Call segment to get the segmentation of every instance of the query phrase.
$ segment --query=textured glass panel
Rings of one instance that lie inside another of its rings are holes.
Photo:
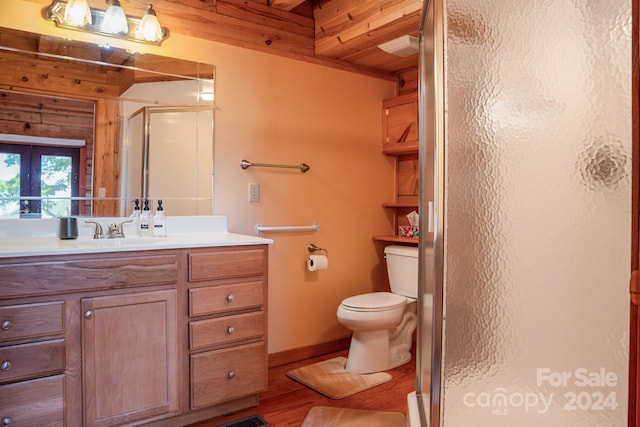
[[[449,0],[445,2],[447,21],[445,48],[446,133],[445,276],[442,421],[443,426],[621,426],[627,424],[628,286],[630,250],[631,154],[631,2],[627,0],[484,0]]]

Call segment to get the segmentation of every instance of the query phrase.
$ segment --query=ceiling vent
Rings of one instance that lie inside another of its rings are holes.
[[[378,47],[386,52],[397,56],[404,57],[410,56],[417,53],[419,45],[418,38],[407,35],[405,35],[385,43],[378,45]]]

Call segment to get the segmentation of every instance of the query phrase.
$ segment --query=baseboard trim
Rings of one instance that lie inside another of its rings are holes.
[[[268,355],[268,362],[269,368],[271,368],[319,356],[349,348],[351,337],[349,336],[331,341],[293,349],[287,350],[281,352],[273,353]]]

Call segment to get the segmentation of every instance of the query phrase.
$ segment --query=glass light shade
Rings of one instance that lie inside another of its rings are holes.
[[[86,0],[69,0],[66,7],[64,15],[64,20],[67,24],[71,25],[80,26],[84,26],[92,23],[91,11],[88,4]]]
[[[141,38],[148,41],[160,41],[163,37],[161,25],[151,4],[149,5],[143,17],[142,17],[140,25],[136,33],[137,37]]]
[[[128,33],[128,27],[127,18],[118,0],[110,0],[110,5],[107,9],[105,13],[104,20],[104,26],[107,32],[114,34],[123,33]]]

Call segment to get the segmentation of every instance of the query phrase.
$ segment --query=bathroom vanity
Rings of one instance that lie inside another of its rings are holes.
[[[123,239],[93,240],[82,236],[77,240],[63,241],[53,237],[2,238],[0,254],[0,425],[78,426],[144,425],[167,426],[184,425],[257,405],[258,394],[267,387],[267,285],[268,239],[226,233],[226,219],[223,231],[213,228],[156,239],[127,238]]]

